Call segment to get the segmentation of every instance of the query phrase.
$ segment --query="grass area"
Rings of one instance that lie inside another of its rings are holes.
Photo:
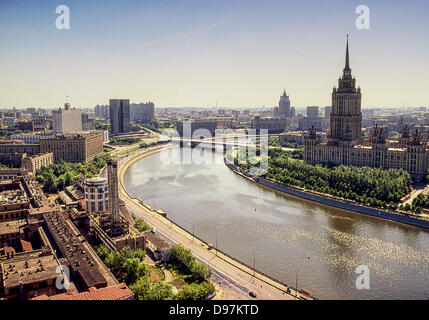
[[[127,149],[127,150],[122,151],[117,154],[121,155],[125,155],[133,152],[140,149],[140,146],[135,146],[135,147]]]
[[[164,281],[165,279],[165,275],[163,271],[159,268],[154,266],[149,266],[150,278],[150,282],[153,282],[151,283],[158,281]]]

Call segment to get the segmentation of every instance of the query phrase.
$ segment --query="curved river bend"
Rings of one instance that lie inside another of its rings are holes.
[[[429,299],[429,232],[421,229],[324,206],[262,188],[233,173],[223,163],[221,154],[213,151],[204,151],[207,161],[202,164],[185,164],[179,161],[173,161],[183,149],[170,149],[137,161],[131,165],[124,175],[124,184],[129,194],[142,200],[157,209],[164,209],[175,222],[190,232],[194,229],[197,236],[210,243],[218,243],[218,248],[252,267],[255,259],[257,269],[292,286],[298,277],[298,287],[310,290],[313,295],[321,299]],[[369,267],[369,290],[356,289],[356,268],[362,265]]]

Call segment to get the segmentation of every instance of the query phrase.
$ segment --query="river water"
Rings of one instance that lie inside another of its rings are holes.
[[[182,227],[206,241],[218,245],[219,249],[247,264],[275,278],[295,287],[297,279],[298,288],[305,288],[319,299],[429,299],[429,232],[421,229],[324,206],[265,189],[235,174],[224,165],[221,152],[204,151],[205,162],[195,157],[191,161],[185,157],[179,158],[184,149],[175,148],[138,160],[129,167],[124,176],[124,184],[129,194],[142,200],[151,206],[167,211],[169,217]],[[360,266],[367,266],[369,271],[368,283],[369,289],[357,289],[356,281],[359,276],[355,270]]]

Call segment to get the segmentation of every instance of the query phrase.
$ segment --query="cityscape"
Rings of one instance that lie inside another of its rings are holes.
[[[182,57],[181,45],[193,55],[193,42],[200,51],[206,40],[197,39],[202,33],[219,40],[219,53],[231,38],[221,30],[227,24],[242,22],[257,13],[277,16],[276,9],[292,6],[292,2],[261,4],[249,3],[242,16],[235,16],[243,4],[239,2],[201,5],[186,0],[184,6],[195,5],[196,23],[218,11],[225,14],[210,26],[142,43],[141,50],[155,50],[143,54],[150,62],[141,62],[149,71],[138,86],[132,70],[140,68],[135,49],[121,46],[129,35],[119,23],[117,34],[106,36],[121,47],[96,58],[85,80],[86,61],[78,68],[79,50],[95,55],[105,36],[94,31],[94,43],[76,50],[76,60],[64,60],[63,84],[52,70],[45,70],[49,79],[44,90],[37,65],[25,74],[7,69],[1,74],[0,117],[0,300],[17,301],[130,300],[168,300],[169,314],[202,316],[204,301],[247,303],[246,315],[257,315],[260,300],[425,300],[429,298],[429,114],[427,81],[427,51],[427,39],[416,39],[418,50],[424,50],[425,65],[415,66],[426,71],[416,75],[415,84],[401,70],[415,67],[413,62],[397,61],[401,90],[385,91],[383,71],[373,70],[372,55],[382,70],[397,67],[381,48],[371,44],[374,37],[382,37],[379,25],[370,28],[367,20],[373,7],[356,3],[339,6],[338,21],[354,16],[343,32],[321,31],[329,33],[329,45],[320,49],[318,36],[301,35],[303,40],[291,40],[295,46],[303,45],[301,58],[293,48],[283,58],[308,67],[302,75],[274,69],[272,79],[249,80],[241,68],[246,63],[259,63],[253,53],[227,62],[224,70],[214,59],[213,77],[208,80],[194,78],[207,52],[201,51],[201,61]],[[67,56],[88,27],[81,2],[60,4],[50,1],[36,10],[35,23],[47,15],[42,7],[49,7],[53,39],[64,36]],[[0,22],[0,34],[10,46],[0,57],[9,64],[19,64],[25,56],[11,39],[24,29]],[[135,12],[110,1],[100,14],[118,10],[131,19],[140,10],[153,9],[155,17],[166,8],[151,1],[143,4],[136,4]],[[27,16],[29,9],[19,1],[0,4],[0,18]],[[153,56],[157,46],[171,46],[171,59],[159,66]],[[242,83],[215,81],[225,72],[243,73]],[[110,71],[103,70],[96,81],[90,73],[99,72],[97,59],[111,59]],[[218,99],[200,100],[212,85]],[[174,82],[181,68],[191,68],[181,81]],[[403,28],[408,42],[417,26]],[[412,12],[419,16],[419,8],[428,11],[429,5],[420,3]],[[306,39],[312,39],[315,51],[307,53]],[[153,73],[155,69],[165,78],[165,88]],[[303,18],[310,9],[295,5]],[[260,82],[261,92],[252,89],[252,81]],[[34,88],[28,91],[29,77],[34,77]],[[129,68],[129,77],[114,69]],[[180,303],[199,300],[192,308]],[[40,68],[47,63],[39,51]],[[113,77],[121,90],[111,89]],[[167,8],[182,13],[175,3]],[[79,85],[73,70],[83,76]],[[214,314],[232,311],[213,308]],[[285,75],[280,84],[278,72]]]

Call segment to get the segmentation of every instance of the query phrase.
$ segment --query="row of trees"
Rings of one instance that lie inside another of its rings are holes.
[[[343,166],[326,167],[321,165],[312,165],[297,160],[291,159],[287,152],[277,149],[269,150],[269,167],[266,177],[288,185],[296,186],[316,191],[373,206],[396,209],[399,201],[411,191],[412,180],[409,173],[401,169],[393,169],[385,170],[378,168]]]
[[[179,267],[181,267],[185,272],[190,273],[193,280],[197,282],[202,282],[208,280],[212,274],[212,270],[205,265],[197,262],[195,258],[190,250],[185,248],[181,245],[176,244],[173,245],[169,254],[171,258],[175,260],[179,263]]]
[[[278,139],[270,138],[268,142],[269,144],[269,146],[283,147],[288,148],[302,148],[304,147],[300,144],[295,142],[283,141]]]
[[[132,216],[134,220],[134,226],[138,231],[142,232],[150,230],[152,230],[152,227],[145,222],[144,220],[139,218],[133,213]]]
[[[99,170],[105,166],[109,156],[107,155],[95,157],[93,161],[87,164],[66,162],[62,160],[58,161],[58,163],[53,164],[48,167],[43,167],[36,172],[36,180],[43,186],[43,190],[48,193],[55,193],[62,190],[66,187],[70,185],[83,174],[87,177],[92,177],[98,174]]]
[[[421,214],[422,213],[424,209],[429,209],[429,195],[425,195],[421,193],[413,200],[411,205],[408,203],[399,206],[399,209],[405,211],[409,211],[413,212],[417,214]]]
[[[140,138],[134,137],[118,137],[114,138],[110,138],[110,142],[108,142],[112,145],[129,145],[137,143],[140,141]]]

